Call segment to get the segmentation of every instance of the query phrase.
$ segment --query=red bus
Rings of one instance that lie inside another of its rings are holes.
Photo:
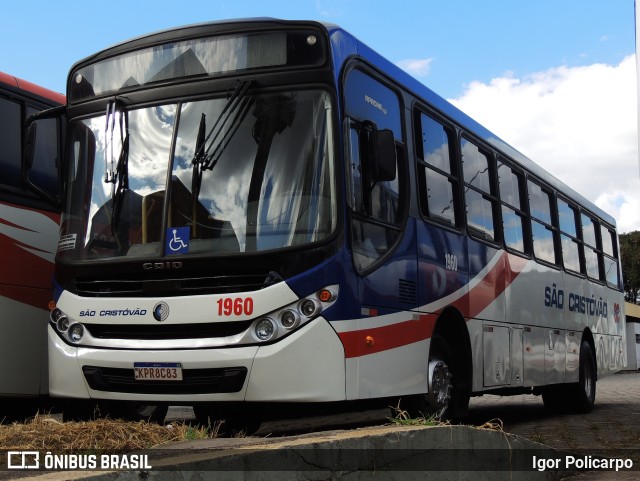
[[[16,398],[40,396],[48,393],[46,334],[49,303],[52,297],[52,278],[55,253],[57,245],[60,213],[57,209],[23,187],[21,172],[21,162],[24,142],[23,125],[28,116],[65,103],[63,95],[10,75],[0,72],[0,168],[0,299],[0,310],[7,321],[0,323],[0,350],[6,362],[0,363],[0,395],[4,398]],[[33,166],[32,176],[40,179],[50,188],[52,193],[57,193],[58,182],[55,165],[39,164]],[[52,125],[54,135],[59,123],[55,121]]]

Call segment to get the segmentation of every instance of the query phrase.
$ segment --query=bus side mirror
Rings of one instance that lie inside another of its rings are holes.
[[[394,135],[392,131],[387,128],[382,130],[374,130],[371,135],[370,154],[371,181],[374,183],[395,180],[396,176],[396,166],[397,162],[396,155],[396,149]]]
[[[60,168],[61,162],[62,128],[64,124],[64,107],[57,107],[39,113],[29,117],[26,122],[25,142],[23,147],[22,170],[22,178],[25,188],[33,192],[52,206],[59,208],[61,204],[61,198],[60,194],[62,190]]]

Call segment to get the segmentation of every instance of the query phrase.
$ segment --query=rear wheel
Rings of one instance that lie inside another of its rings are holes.
[[[580,413],[587,413],[591,411],[595,403],[597,374],[595,358],[589,342],[583,341],[580,350],[579,373],[579,383],[568,385],[569,395],[574,411]]]
[[[597,374],[595,357],[591,346],[588,341],[583,341],[580,348],[579,363],[579,379],[577,383],[565,384],[550,386],[544,391],[542,396],[545,407],[552,412],[575,413],[587,413],[591,411],[595,403]]]

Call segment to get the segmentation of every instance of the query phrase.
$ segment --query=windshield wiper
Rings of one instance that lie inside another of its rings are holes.
[[[105,176],[104,183],[112,183],[111,196],[111,231],[115,241],[121,247],[117,233],[117,229],[125,196],[129,188],[128,173],[129,140],[128,121],[128,116],[126,111],[122,107],[118,106],[118,101],[116,99],[108,103],[106,117],[105,162]],[[119,130],[121,146],[117,161],[114,166],[115,154],[113,144],[114,131],[116,130],[116,121]],[[108,165],[109,154],[110,154],[111,166],[110,170]]]
[[[203,112],[201,117],[195,151],[192,161],[194,172],[192,178],[192,192],[197,199],[200,189],[203,171],[213,169],[248,113],[254,101],[254,97],[246,95],[252,81],[239,81],[237,86],[233,89],[222,110],[206,135],[206,116]]]

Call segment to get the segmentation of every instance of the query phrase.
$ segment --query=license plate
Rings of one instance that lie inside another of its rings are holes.
[[[180,381],[183,379],[182,374],[182,368],[181,363],[145,363],[139,362],[134,364],[134,374],[135,380],[146,381]]]

